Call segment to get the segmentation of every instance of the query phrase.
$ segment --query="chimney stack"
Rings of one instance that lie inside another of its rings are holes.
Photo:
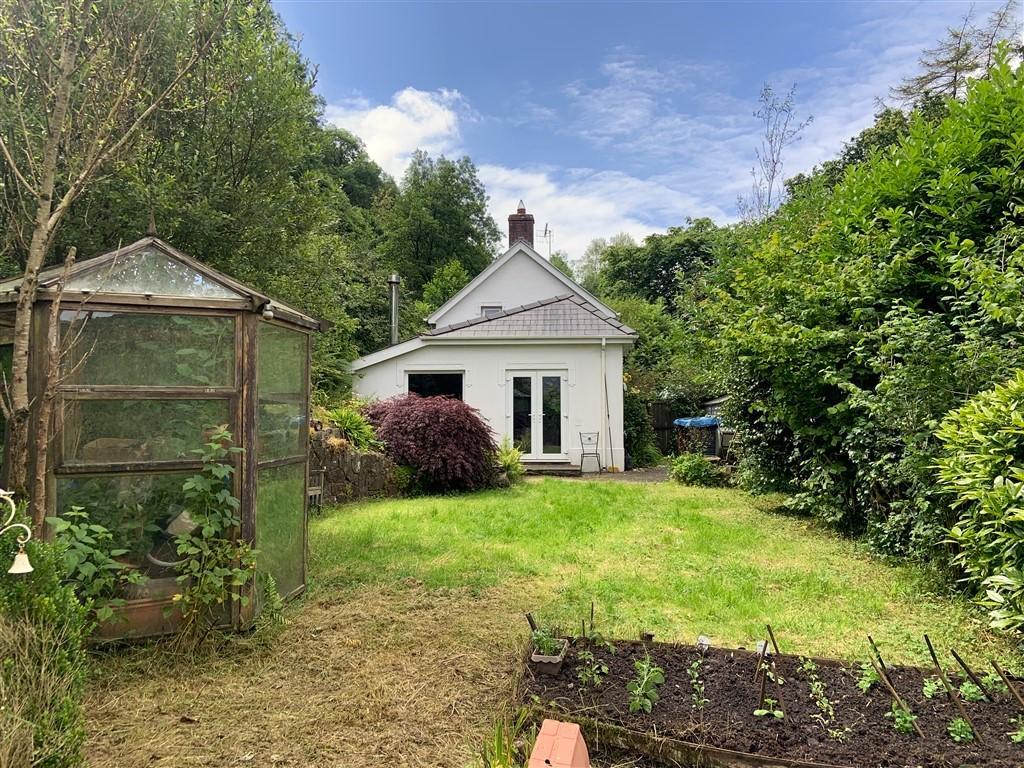
[[[394,273],[389,276],[388,282],[390,291],[390,335],[391,345],[398,344],[399,336],[399,293],[400,277]]]
[[[533,247],[534,243],[534,215],[526,213],[526,208],[524,202],[520,200],[518,206],[517,213],[509,215],[508,219],[509,237],[509,246],[520,240],[525,241],[529,246]]]

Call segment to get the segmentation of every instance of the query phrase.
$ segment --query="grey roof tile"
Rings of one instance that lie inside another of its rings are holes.
[[[573,294],[564,294],[502,311],[490,316],[477,318],[437,328],[425,334],[426,337],[487,338],[565,338],[627,336],[635,336],[634,331],[587,301]]]

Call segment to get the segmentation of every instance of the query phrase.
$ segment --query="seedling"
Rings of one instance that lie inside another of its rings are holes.
[[[587,687],[593,686],[598,687],[602,684],[604,676],[608,674],[609,670],[607,665],[595,657],[593,653],[588,650],[583,650],[576,656],[580,663],[577,669],[577,676],[582,686]]]
[[[833,740],[837,741],[841,743],[845,743],[849,737],[851,732],[850,728],[845,726],[840,728],[829,728],[827,731],[828,737]]]
[[[932,699],[943,691],[943,687],[940,680],[934,676],[926,678],[923,682],[923,687],[922,692],[925,698]]]
[[[894,701],[889,712],[885,716],[893,720],[893,726],[896,731],[902,734],[911,734],[914,730],[914,724],[918,717],[910,711],[905,710]]]
[[[804,657],[800,657],[800,663],[798,668],[809,676],[812,674],[817,672],[818,668],[817,664],[812,659]]]
[[[1005,694],[1010,692],[1006,684],[998,674],[994,672],[990,672],[982,677],[981,680],[986,689],[993,692]]]
[[[1016,730],[1007,734],[1013,743],[1024,743],[1024,716],[1019,716],[1010,720],[1011,725],[1016,726]]]
[[[693,703],[693,709],[702,710],[709,700],[705,697],[705,688],[704,684],[700,678],[700,671],[702,663],[702,659],[698,658],[688,667],[688,674],[692,690],[691,699]]]
[[[784,685],[786,681],[782,676],[778,674],[773,665],[770,664],[766,661],[762,661],[760,665],[760,671],[770,680],[778,685]]]
[[[957,743],[973,742],[975,738],[973,730],[968,722],[964,718],[960,717],[951,721],[948,726],[947,732],[952,740]]]
[[[880,681],[880,677],[878,673],[871,664],[861,663],[861,672],[856,685],[861,692],[866,694],[870,689]]]
[[[532,632],[532,639],[536,653],[543,656],[558,656],[562,649],[562,641],[556,637],[550,629],[538,628]]]
[[[627,691],[629,695],[629,711],[633,713],[641,711],[650,713],[654,704],[658,699],[657,687],[664,683],[665,679],[663,669],[655,665],[649,655],[634,662],[634,666],[637,676],[627,684]]]
[[[801,658],[799,668],[807,677],[810,691],[810,697],[814,702],[819,711],[814,717],[825,727],[834,719],[834,707],[826,695],[824,683],[817,674],[818,666],[814,661],[808,658]]]
[[[970,681],[963,681],[959,687],[959,692],[962,699],[968,702],[977,702],[985,700],[985,694],[976,684]]]
[[[778,702],[774,699],[770,698],[765,698],[763,702],[762,707],[753,711],[754,716],[759,717],[771,716],[776,719],[783,719],[785,716],[784,711],[777,707]]]

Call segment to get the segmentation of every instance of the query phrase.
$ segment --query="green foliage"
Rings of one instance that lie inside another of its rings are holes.
[[[934,433],[937,423],[971,393],[983,390],[1024,365],[1024,231],[1020,224],[1024,76],[1001,60],[986,79],[973,82],[965,102],[950,104],[948,116],[937,124],[918,116],[899,145],[848,169],[834,191],[817,182],[786,204],[762,230],[753,253],[739,262],[716,303],[731,395],[729,421],[739,431],[737,443],[745,453],[741,477],[757,488],[794,488],[790,508],[814,516],[847,533],[867,534],[875,548],[887,553],[943,560],[948,554],[941,544],[952,521],[945,492],[935,486],[933,469],[940,446]]]
[[[930,699],[943,692],[944,687],[938,677],[934,676],[931,676],[924,679],[922,689],[922,693],[924,697]]]
[[[986,697],[984,693],[980,687],[971,681],[968,680],[961,683],[958,690],[961,698],[965,701],[972,702],[977,702],[984,701]]]
[[[232,437],[225,427],[220,427],[212,433],[205,447],[196,451],[204,463],[201,472],[188,478],[182,485],[185,507],[185,513],[195,527],[178,535],[175,540],[176,551],[180,557],[177,580],[181,591],[174,599],[182,615],[180,642],[188,651],[200,645],[216,621],[221,609],[234,600],[245,606],[249,599],[241,590],[252,578],[255,565],[255,554],[249,544],[236,539],[236,532],[240,525],[239,500],[231,494],[230,483],[235,468],[229,463],[232,454],[240,453],[242,449],[229,447]]]
[[[865,694],[876,684],[880,681],[880,677],[874,666],[868,663],[861,663],[860,668],[861,670],[857,682],[857,686],[860,691]]]
[[[328,410],[325,414],[330,426],[340,432],[340,436],[354,448],[362,451],[379,450],[383,444],[377,439],[376,432],[357,405],[353,403],[347,403]]]
[[[538,628],[532,632],[531,637],[535,652],[540,655],[547,656],[555,656],[559,655],[564,645],[564,641],[556,636],[549,628]]]
[[[285,604],[281,596],[275,579],[267,570],[257,571],[257,581],[260,594],[259,612],[254,625],[254,635],[262,643],[271,645],[283,629],[286,622],[284,611]]]
[[[894,701],[891,705],[890,711],[884,716],[893,720],[893,727],[899,733],[907,735],[914,732],[914,724],[918,718],[910,711],[902,708]]]
[[[947,733],[954,742],[959,743],[966,743],[973,742],[975,738],[973,730],[968,722],[963,717],[959,717],[952,720],[947,727]]]
[[[424,318],[431,314],[454,296],[470,281],[471,277],[460,261],[454,259],[435,270],[429,281],[423,286],[422,297],[417,306],[417,312]]]
[[[706,456],[696,453],[683,453],[671,459],[668,473],[670,478],[684,485],[689,485],[713,487],[724,485],[724,477],[718,466]]]
[[[657,688],[665,682],[664,670],[655,664],[647,653],[643,658],[634,661],[635,677],[627,683],[628,703],[628,708],[631,713],[641,712],[650,713],[654,704],[659,698]]]
[[[536,734],[527,734],[528,710],[524,708],[513,715],[504,714],[496,720],[483,746],[483,768],[521,768],[524,762],[523,754],[532,751],[532,742]],[[528,742],[522,751],[519,744],[524,741]]]
[[[709,702],[705,694],[705,686],[700,676],[703,658],[698,658],[691,663],[687,670],[691,688],[691,699],[694,710],[703,710],[704,706]]]
[[[72,506],[59,517],[46,518],[64,555],[64,562],[67,582],[72,585],[80,601],[89,608],[98,622],[108,621],[114,617],[114,608],[125,603],[123,598],[118,597],[119,590],[125,585],[143,583],[147,579],[141,572],[116,559],[128,553],[129,549],[115,548],[112,533],[104,526],[91,522],[89,514],[81,507]]]
[[[1016,726],[1016,730],[1011,732],[1007,733],[1013,743],[1024,743],[1024,716],[1018,716],[1018,717],[1011,719],[1011,726]]]
[[[1024,502],[1024,409],[1024,371],[1019,371],[1012,379],[976,396],[962,407],[951,412],[942,423],[937,435],[944,443],[942,456],[938,459],[938,477],[943,488],[951,497],[959,517],[949,531],[949,541],[957,547],[953,562],[963,570],[966,582],[980,595],[979,602],[988,610],[993,626],[1010,629],[1024,629],[1024,576],[1018,551],[1024,544]]]
[[[515,484],[521,481],[525,475],[525,468],[522,462],[522,451],[512,443],[508,435],[504,435],[499,445],[496,454],[496,461],[500,472],[504,473],[510,484]]]
[[[826,728],[835,718],[834,706],[826,694],[824,683],[818,674],[818,666],[811,658],[801,658],[799,669],[807,678],[810,696],[819,711],[813,716]],[[830,737],[837,738],[832,735],[830,730]]]
[[[784,711],[778,706],[778,702],[772,698],[765,698],[762,703],[762,706],[753,711],[753,715],[757,717],[763,717],[770,716],[776,719],[784,719],[785,715]]]
[[[661,455],[655,444],[655,435],[645,401],[636,391],[627,387],[623,398],[624,420],[624,439],[625,449],[634,467],[640,467],[656,465],[661,460]]]
[[[550,258],[550,264],[570,278],[575,279],[574,270],[563,251],[555,251]]]
[[[990,672],[982,676],[981,681],[986,690],[1004,694],[1009,692],[1008,687],[1000,675],[994,672]]]
[[[64,554],[60,545],[32,539],[25,548],[34,568],[32,573],[11,577],[4,573],[9,563],[3,557],[0,584],[0,702],[0,763],[12,765],[37,765],[46,768],[76,768],[83,763],[81,752],[85,739],[84,721],[81,704],[88,664],[85,642],[91,627],[86,608],[77,599],[73,587],[65,582]],[[0,537],[0,552],[6,554],[16,549],[13,532]]]
[[[578,664],[576,671],[581,685],[585,687],[599,687],[602,683],[604,677],[608,674],[609,670],[608,666],[594,655],[592,651],[588,650],[582,650],[577,655]]]

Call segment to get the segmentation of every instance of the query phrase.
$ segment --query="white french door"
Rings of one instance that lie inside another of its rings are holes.
[[[523,453],[523,458],[530,460],[567,460],[567,436],[568,415],[566,399],[567,389],[567,372],[563,370],[508,371],[506,378],[508,394],[506,431],[512,441]]]

